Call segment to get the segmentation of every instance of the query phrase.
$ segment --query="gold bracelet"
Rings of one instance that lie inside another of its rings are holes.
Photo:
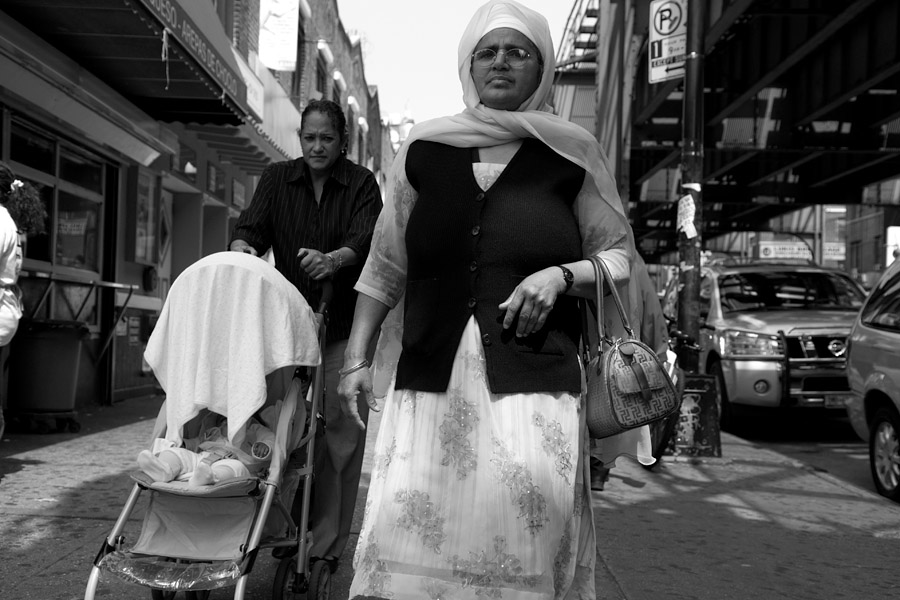
[[[367,359],[363,359],[360,363],[346,369],[341,369],[337,372],[341,378],[351,373],[361,369],[369,367],[369,362]]]

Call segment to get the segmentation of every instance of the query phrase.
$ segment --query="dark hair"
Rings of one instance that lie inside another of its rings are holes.
[[[346,152],[346,144],[348,137],[346,118],[343,110],[340,105],[330,100],[319,99],[321,100],[310,100],[302,112],[301,117],[301,130],[306,117],[313,112],[319,112],[327,116],[336,130],[339,134],[341,139],[342,152]]]
[[[0,203],[6,208],[19,231],[31,235],[44,233],[46,229],[46,222],[48,215],[38,189],[32,185],[17,178],[10,167],[0,160]]]

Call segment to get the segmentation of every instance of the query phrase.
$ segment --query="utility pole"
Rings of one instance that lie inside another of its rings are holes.
[[[696,456],[721,456],[717,382],[715,376],[700,373],[699,354],[700,328],[701,245],[704,151],[704,75],[706,0],[688,0],[688,12],[683,103],[682,191],[678,207],[679,255],[680,259],[679,328],[694,340],[694,348],[683,346],[678,358],[685,373],[685,386],[682,398],[681,419],[675,442],[675,453]]]
[[[678,328],[697,342],[700,338],[700,319],[699,306],[702,215],[702,189],[704,154],[703,75],[705,50],[704,45],[704,27],[706,20],[706,2],[702,0],[688,0],[687,39],[685,66],[683,104],[683,136],[681,174],[682,195],[678,203],[678,242],[680,266],[679,275]],[[682,368],[688,373],[699,373],[698,352],[686,351],[679,357]]]

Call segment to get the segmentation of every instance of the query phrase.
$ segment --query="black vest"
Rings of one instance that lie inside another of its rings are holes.
[[[468,319],[474,314],[482,333],[488,388],[494,393],[581,392],[581,380],[577,348],[581,325],[576,297],[559,296],[542,330],[524,338],[515,337],[515,325],[506,331],[501,327],[504,314],[498,307],[525,277],[546,267],[582,259],[580,231],[572,208],[586,172],[537,140],[528,138],[487,193],[480,189],[473,174],[472,150],[426,141],[415,141],[409,148],[406,163],[407,177],[419,194],[406,226],[408,265],[402,350],[397,373],[396,388],[445,393],[460,338]]]

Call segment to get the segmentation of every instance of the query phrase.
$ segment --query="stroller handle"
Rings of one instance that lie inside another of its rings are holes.
[[[327,308],[333,299],[334,295],[334,288],[332,279],[329,278],[322,281],[322,292],[319,304],[316,312],[320,314],[326,314]]]

